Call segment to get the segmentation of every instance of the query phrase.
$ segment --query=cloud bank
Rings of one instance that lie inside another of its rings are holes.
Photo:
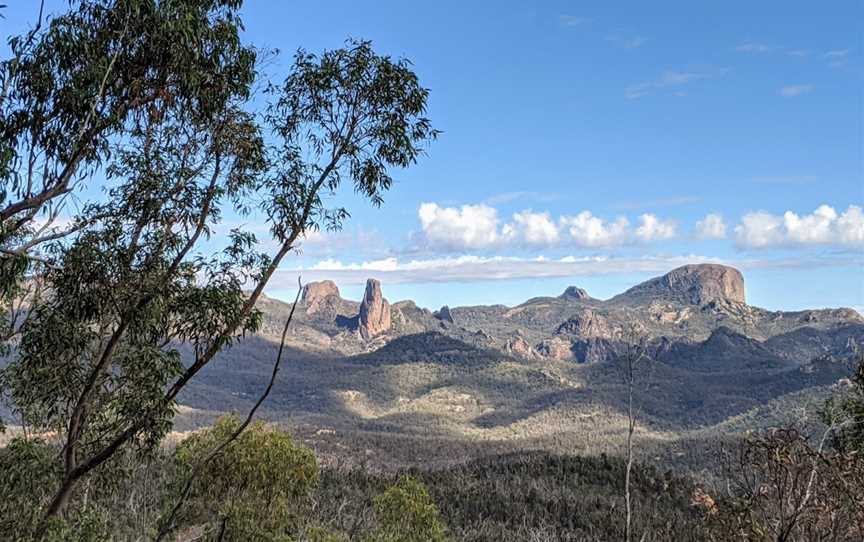
[[[606,249],[631,245],[644,245],[678,238],[678,221],[648,212],[638,215],[633,223],[624,215],[612,218],[599,216],[588,210],[556,217],[547,211],[540,212],[529,209],[514,213],[506,220],[501,218],[497,209],[484,204],[446,207],[433,203],[423,203],[417,211],[421,229],[417,238],[423,248],[441,251],[461,252],[497,250],[508,248],[559,248]],[[731,230],[737,247],[745,249],[802,248],[817,246],[864,247],[864,212],[860,206],[850,205],[842,212],[824,203],[811,213],[800,215],[790,210],[778,215],[763,211],[748,212],[741,217],[739,223],[732,228],[719,213],[709,213],[695,223],[692,237],[699,240],[726,239]]]
[[[673,220],[663,219],[652,213],[640,214],[636,228],[632,228],[629,220],[622,216],[611,219],[596,216],[590,211],[586,210],[574,215],[561,215],[556,219],[548,212],[536,212],[530,209],[515,213],[506,222],[500,219],[495,208],[482,204],[457,207],[444,207],[434,203],[424,203],[419,206],[418,214],[421,230],[420,240],[426,247],[449,250],[472,250],[497,248],[513,246],[534,247],[571,246],[586,248],[605,248],[640,242],[644,243],[667,240],[676,237],[678,224]]]
[[[480,282],[492,280],[502,280],[602,275],[621,273],[640,272],[660,273],[688,263],[720,263],[719,259],[695,255],[669,257],[609,258],[601,256],[584,257],[568,256],[556,259],[548,259],[543,257],[527,258],[508,256],[495,256],[487,257],[471,255],[424,259],[415,259],[404,261],[394,257],[358,263],[346,263],[333,259],[324,260],[305,268],[279,270],[274,287],[278,288],[280,284],[292,285],[296,283],[296,275],[300,274],[304,281],[330,279],[346,284],[363,284],[368,277],[375,277],[390,283]]]
[[[835,258],[747,259],[725,260],[718,258],[692,254],[679,256],[614,257],[595,256],[587,257],[568,256],[554,259],[542,257],[528,258],[509,256],[495,256],[487,257],[472,255],[436,258],[403,260],[393,257],[356,263],[348,263],[334,259],[322,260],[311,266],[277,270],[271,284],[270,289],[293,288],[299,274],[304,282],[329,279],[345,285],[361,285],[370,277],[379,279],[386,284],[419,284],[457,282],[468,283],[509,280],[599,276],[633,273],[662,274],[682,265],[700,263],[718,263],[735,266],[741,270],[763,268],[792,268],[846,265],[861,265],[861,258],[852,256]]]

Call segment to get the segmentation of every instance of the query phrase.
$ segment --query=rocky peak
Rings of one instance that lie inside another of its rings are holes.
[[[565,290],[559,297],[560,299],[571,300],[576,300],[591,299],[591,296],[584,289],[574,286],[568,286]]]
[[[758,361],[763,364],[774,360],[776,356],[762,343],[726,326],[720,326],[712,332],[710,336],[698,345],[699,356],[704,359],[720,361]]]
[[[306,315],[312,315],[329,312],[332,307],[335,300],[341,299],[339,289],[333,281],[326,280],[318,282],[310,282],[304,286],[301,299],[306,309]]]
[[[438,310],[434,312],[433,316],[439,320],[446,322],[453,323],[454,319],[449,306],[445,305]]]
[[[391,316],[389,303],[383,297],[380,282],[375,279],[368,279],[367,282],[364,296],[360,306],[359,319],[359,328],[361,335],[364,339],[369,339],[385,332],[389,330],[391,326]]]
[[[670,300],[693,305],[701,305],[717,300],[722,300],[741,304],[745,304],[745,290],[743,276],[738,270],[731,267],[714,264],[684,265],[664,275],[644,282],[628,290],[615,299],[622,300],[644,301],[654,299]]]
[[[752,344],[756,342],[745,335],[726,326],[720,326],[711,332],[710,336],[702,343],[702,347],[711,347],[719,350],[728,349]]]

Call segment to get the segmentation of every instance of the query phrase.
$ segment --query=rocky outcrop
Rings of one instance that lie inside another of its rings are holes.
[[[339,289],[333,281],[326,280],[318,282],[310,282],[304,286],[301,300],[308,316],[324,316],[330,318],[335,317],[336,311],[336,307],[341,300]]]
[[[443,322],[454,323],[454,319],[450,309],[446,304],[437,311],[432,314],[437,319]]]
[[[670,354],[675,350],[676,342],[665,336],[662,336],[649,344],[648,345],[647,352],[649,359],[659,361],[665,361]]]
[[[617,344],[609,340],[601,338],[590,338],[574,342],[572,346],[572,352],[577,362],[584,363],[593,363],[612,360],[619,355],[619,349]]]
[[[359,329],[361,336],[365,339],[369,339],[386,332],[391,328],[391,316],[389,303],[383,297],[380,282],[375,279],[368,279],[367,282],[364,296],[360,306],[359,319]]]
[[[569,342],[557,337],[543,340],[534,347],[537,353],[543,357],[556,360],[566,360],[572,357],[571,345]]]
[[[556,335],[574,335],[580,338],[590,338],[594,337],[607,338],[611,337],[612,333],[612,328],[606,318],[602,315],[590,309],[578,313],[559,325],[555,332]]]
[[[698,264],[680,267],[664,275],[639,284],[613,299],[615,301],[646,302],[659,299],[679,302],[684,304],[701,305],[718,300],[723,300],[735,303],[745,303],[745,290],[743,276],[738,270],[727,266],[712,264]]]
[[[534,349],[524,338],[517,336],[508,340],[505,347],[506,352],[515,356],[523,358],[530,359],[537,357],[537,354]]]
[[[689,318],[691,314],[691,307],[677,308],[673,305],[662,303],[652,303],[648,308],[648,314],[652,320],[660,323],[671,324],[679,324]]]
[[[583,300],[592,299],[590,295],[584,289],[574,286],[569,286],[559,297],[560,299],[569,300]]]

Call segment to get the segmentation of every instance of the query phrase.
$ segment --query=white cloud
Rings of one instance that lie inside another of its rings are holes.
[[[735,50],[739,52],[750,53],[769,53],[772,49],[771,47],[762,43],[754,42],[744,42],[736,47]]]
[[[530,245],[555,245],[559,240],[559,230],[548,212],[536,213],[528,210],[513,214],[513,222],[504,226],[502,232],[505,239],[521,241]]]
[[[636,228],[635,233],[636,237],[645,242],[669,239],[675,236],[676,232],[676,223],[671,220],[661,220],[655,215],[650,213],[640,214],[640,225]]]
[[[782,87],[778,90],[778,94],[786,98],[795,97],[812,92],[815,87],[810,84],[803,84],[799,85],[791,85]]]
[[[398,259],[394,257],[389,257],[378,260],[374,260],[355,264],[345,264],[338,260],[330,258],[322,260],[308,268],[313,271],[357,271],[361,270],[368,271],[382,271],[387,272],[399,269]]]
[[[562,216],[560,220],[561,225],[566,228],[576,245],[584,247],[608,247],[623,244],[629,236],[629,221],[623,217],[619,217],[613,222],[608,222],[601,218],[593,215],[590,211],[584,211],[574,216]]]
[[[835,50],[827,51],[823,56],[828,62],[828,66],[832,68],[840,68],[846,66],[848,62],[848,55],[850,51],[849,49],[844,49],[842,50]]]
[[[804,244],[811,243],[823,244],[832,242],[833,233],[832,224],[839,218],[836,212],[831,206],[821,205],[812,214],[801,217],[795,213],[790,211],[785,212],[783,216],[788,238],[791,242]]]
[[[585,25],[591,23],[594,19],[569,15],[559,15],[559,21],[561,25],[575,27]]]
[[[750,248],[761,248],[781,244],[784,238],[784,233],[782,227],[782,220],[778,217],[763,211],[748,213],[743,216],[739,225],[735,227],[736,236],[736,240],[739,246]]]
[[[497,210],[482,204],[478,205],[464,205],[459,208],[453,208],[441,207],[434,203],[421,203],[418,213],[422,230],[426,240],[433,245],[456,249],[481,249],[495,245],[499,240]]]
[[[696,223],[696,236],[701,239],[722,239],[726,237],[726,231],[727,227],[721,214],[715,213],[710,213]]]
[[[793,56],[797,57],[802,58],[806,57],[810,55],[810,51],[798,49],[799,50],[793,50],[787,51],[788,56]]]
[[[606,39],[615,46],[627,49],[635,49],[640,47],[649,41],[649,38],[641,36],[635,36],[629,37],[618,34],[610,34]]]
[[[529,258],[506,256],[489,256],[464,255],[458,256],[401,261],[397,257],[354,263],[347,263],[333,259],[322,260],[308,268],[280,269],[275,277],[271,288],[276,289],[293,286],[299,273],[305,281],[332,279],[341,284],[363,284],[368,277],[375,277],[386,283],[421,283],[458,281],[463,282],[477,282],[514,279],[602,275],[639,272],[664,273],[676,267],[690,263],[721,263],[720,259],[694,255],[687,255],[667,257],[655,256],[632,258],[613,258],[602,256],[581,257],[567,256],[555,259],[541,257]]]
[[[860,206],[850,205],[846,211],[837,220],[836,229],[840,243],[851,244],[864,244],[864,212]]]
[[[730,71],[726,68],[695,71],[667,71],[662,73],[657,79],[643,83],[636,84],[628,86],[625,90],[625,96],[629,99],[635,99],[649,94],[657,90],[672,87],[679,87],[696,81],[721,77]]]
[[[321,244],[331,242],[335,236],[332,232],[317,230],[308,230],[301,236],[299,240],[302,245]]]
[[[757,249],[784,246],[821,245],[864,245],[864,213],[859,206],[851,205],[841,214],[828,205],[821,205],[812,214],[801,216],[789,210],[781,216],[773,215],[763,210],[743,215],[741,222],[735,229],[737,243],[740,247]]]
[[[825,58],[830,58],[834,59],[846,57],[850,51],[848,48],[843,50],[834,50],[826,52],[824,55]]]

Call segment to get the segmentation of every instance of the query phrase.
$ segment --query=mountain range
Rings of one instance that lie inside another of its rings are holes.
[[[505,305],[423,308],[410,301],[387,302],[381,282],[370,278],[361,302],[343,299],[336,285],[328,280],[305,285],[286,344],[288,355],[263,416],[291,426],[320,449],[359,446],[357,452],[411,462],[395,439],[428,439],[486,451],[500,446],[594,452],[615,448],[623,426],[626,393],[621,360],[633,342],[640,342],[647,357],[636,379],[642,438],[658,442],[677,442],[779,422],[814,422],[819,401],[851,373],[854,346],[864,340],[864,318],[852,309],[825,309],[788,312],[767,310],[746,304],[744,277],[738,270],[717,264],[687,265],[637,285],[608,300],[596,299],[575,285],[556,296],[534,298],[512,308]],[[182,396],[178,427],[187,429],[207,422],[219,412],[248,409],[268,380],[290,304],[264,297],[257,305],[265,317],[262,329],[221,354]]]

